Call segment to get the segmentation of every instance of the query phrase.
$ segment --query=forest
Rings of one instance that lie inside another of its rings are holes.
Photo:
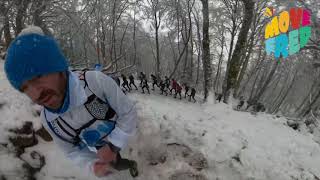
[[[204,101],[215,96],[223,96],[223,103],[229,103],[231,99],[243,99],[249,104],[263,104],[269,114],[281,114],[288,117],[301,118],[310,116],[317,117],[320,113],[320,83],[318,79],[320,74],[320,37],[320,2],[316,0],[286,0],[282,1],[270,0],[260,1],[252,0],[78,0],[0,0],[0,41],[1,53],[4,57],[6,49],[12,40],[26,27],[32,25],[41,27],[44,33],[55,37],[58,41],[72,68],[77,69],[92,68],[97,64],[101,64],[105,73],[128,74],[137,74],[144,71],[147,75],[154,74],[159,78],[166,76],[177,79],[181,83],[187,83],[196,89]]]

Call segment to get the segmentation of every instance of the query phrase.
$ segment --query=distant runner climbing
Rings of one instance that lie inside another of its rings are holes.
[[[182,88],[177,82],[176,87],[175,94],[174,98],[176,98],[179,93],[179,95],[181,100],[181,94]]]
[[[185,97],[186,99],[189,91],[189,87],[187,83],[184,83],[185,93]]]
[[[138,89],[136,85],[135,86],[134,76],[132,75],[130,75],[129,78],[130,83],[129,84],[130,88],[133,89],[131,85],[133,85],[136,89],[137,91]]]
[[[121,74],[122,80],[123,80],[122,87],[126,89],[124,90],[126,90],[130,92],[131,90],[131,89],[128,82],[127,77],[123,74]]]
[[[146,79],[146,75],[142,72],[141,71],[139,75],[140,83],[140,87],[142,87],[143,80]]]
[[[191,94],[189,96],[189,101],[191,101],[191,97],[194,101],[195,102],[196,102],[195,97],[196,92],[195,88],[192,88],[191,90]]]
[[[165,93],[167,97],[168,93],[166,87],[166,85],[164,81],[162,80],[160,80],[159,87],[160,85],[161,94]]]
[[[148,82],[146,78],[142,81],[142,93],[145,93],[144,90],[146,88],[148,92],[148,94],[150,94]]]
[[[155,90],[154,86],[157,85],[155,86],[159,87],[158,82],[158,80],[156,76],[152,74],[151,73],[152,82],[153,80],[152,87],[153,92]]]

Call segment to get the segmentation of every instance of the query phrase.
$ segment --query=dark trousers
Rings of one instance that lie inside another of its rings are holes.
[[[189,101],[191,101],[191,97],[194,101],[195,102],[196,102],[195,97],[195,96],[196,95],[192,94],[190,95],[189,96]]]
[[[188,94],[188,90],[186,91],[185,92],[185,98],[186,98]]]
[[[128,91],[132,90],[131,89],[128,84],[128,82],[123,82],[122,85],[122,87],[126,89]]]
[[[158,88],[159,87],[157,81],[153,81],[152,87],[154,88],[151,90],[155,90],[154,86],[155,84]]]
[[[167,97],[168,94],[167,89],[166,91],[165,87],[161,87],[161,94],[165,93]]]
[[[129,87],[130,85],[131,90],[132,88],[131,84],[132,85],[136,88],[137,91],[138,89],[134,82],[130,82]]]
[[[150,95],[149,86],[147,85],[143,85],[142,88],[142,93],[144,93],[144,89],[145,87]]]
[[[176,98],[179,93],[180,99],[181,99],[181,91],[176,91],[175,94],[174,98]]]

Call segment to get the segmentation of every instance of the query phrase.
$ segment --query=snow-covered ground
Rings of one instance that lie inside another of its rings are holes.
[[[132,139],[127,149],[123,152],[123,156],[136,160],[139,165],[140,175],[136,180],[217,180],[289,180],[293,179],[304,180],[317,180],[320,176],[320,145],[315,142],[311,134],[302,134],[285,125],[287,120],[262,113],[255,115],[245,112],[238,112],[233,110],[231,105],[219,104],[208,104],[190,103],[184,99],[180,101],[171,97],[160,96],[157,91],[148,96],[137,91],[129,94],[130,98],[137,102],[139,117],[139,130],[136,137]],[[0,144],[8,144],[9,128],[20,126],[26,121],[32,121],[37,129],[41,126],[39,118],[34,116],[34,107],[28,99],[10,87],[3,72],[3,62],[0,61],[0,103],[5,103],[0,109]],[[36,178],[42,180],[55,180],[60,179],[75,180],[98,179],[86,174],[67,160],[57,147],[51,142],[45,142],[39,138],[39,144],[28,149],[20,158],[31,163],[30,152],[36,151],[45,156],[46,165],[36,174]],[[6,147],[0,145],[0,178],[11,179],[23,179],[21,172],[23,161],[15,157],[10,144]],[[129,172],[123,172],[105,179],[115,180],[127,179]]]

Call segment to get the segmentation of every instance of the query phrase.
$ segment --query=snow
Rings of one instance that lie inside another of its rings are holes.
[[[0,175],[4,175],[8,180],[22,178],[21,174],[23,174],[22,171],[22,167],[23,161],[22,161],[14,156],[14,154],[8,151],[4,148],[1,145],[0,150]]]
[[[25,121],[32,121],[35,128],[37,129],[41,127],[40,119],[34,116],[36,107],[33,107],[36,105],[31,105],[31,102],[26,96],[22,95],[17,91],[12,88],[7,80],[4,72],[3,61],[1,61],[0,64],[0,104],[3,104],[0,109],[1,113],[0,122],[0,144],[6,142],[9,134],[8,129],[16,127],[21,127]]]
[[[315,142],[313,135],[307,132],[300,133],[287,126],[285,118],[279,118],[263,113],[255,115],[245,112],[234,111],[231,105],[210,103],[206,104],[192,103],[185,100],[174,99],[170,97],[161,96],[156,92],[151,92],[151,95],[141,93],[137,91],[129,94],[130,98],[137,102],[139,121],[139,130],[136,137],[131,140],[128,146],[121,155],[138,161],[140,175],[137,180],[146,180],[181,179],[186,180],[197,179],[194,177],[204,177],[209,180],[215,179],[230,180],[252,179],[265,180],[269,179],[280,180],[289,180],[293,179],[306,180],[317,179],[313,176],[320,177],[320,145]],[[32,105],[29,99],[12,89],[7,81],[3,72],[3,62],[0,62],[0,102],[6,103],[0,110],[1,114],[0,121],[0,144],[8,143],[7,138],[10,134],[7,129],[22,125],[24,121],[32,121],[36,127],[40,128],[40,119],[34,115],[34,109],[39,107]],[[36,151],[45,156],[46,164],[36,176],[37,179],[45,180],[68,179],[99,179],[86,174],[67,160],[59,149],[51,142],[45,142],[39,138],[39,144],[27,149],[21,157],[32,165],[37,165],[30,156],[31,152]],[[21,160],[14,157],[9,148],[0,148],[0,174],[19,177],[19,169],[21,165]],[[202,170],[198,170],[191,165],[203,157],[206,159],[207,163]],[[122,172],[106,179],[114,180],[128,179],[128,172]]]
[[[20,36],[30,34],[35,34],[44,35],[44,33],[40,27],[36,26],[28,26],[28,27],[24,29],[20,32],[18,36]]]

